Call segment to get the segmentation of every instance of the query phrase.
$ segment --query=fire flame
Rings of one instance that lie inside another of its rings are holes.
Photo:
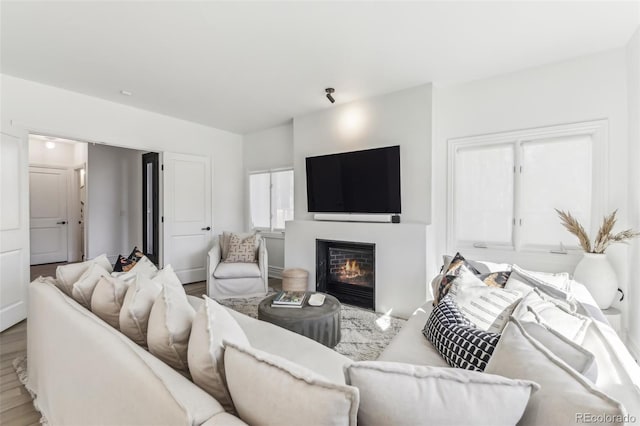
[[[362,275],[362,272],[356,260],[347,260],[344,266],[343,265],[344,274],[348,277],[352,278],[353,277],[357,277]]]

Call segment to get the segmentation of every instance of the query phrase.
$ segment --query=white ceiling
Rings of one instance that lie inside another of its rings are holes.
[[[640,22],[639,2],[360,2],[110,2],[10,2],[1,2],[1,72],[239,133],[250,132],[286,122],[290,118],[331,106],[324,96],[324,87],[335,87],[338,104],[431,82],[450,84],[482,78],[624,46]],[[130,98],[119,94],[123,89],[134,93]]]

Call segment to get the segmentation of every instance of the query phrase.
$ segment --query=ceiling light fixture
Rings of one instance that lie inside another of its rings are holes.
[[[127,90],[121,90],[120,93],[121,94],[125,96],[132,96],[132,92],[131,92]]]
[[[56,145],[55,143],[51,141],[47,141],[45,144],[46,148],[50,149],[54,149]]]
[[[335,89],[333,88],[326,88],[325,90],[327,99],[333,104],[335,101],[334,97],[332,95],[335,91]]]

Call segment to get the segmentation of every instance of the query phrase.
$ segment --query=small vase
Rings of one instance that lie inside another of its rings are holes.
[[[618,285],[616,274],[609,261],[604,253],[584,253],[584,257],[577,265],[574,272],[574,280],[581,283],[590,291],[599,308],[603,310],[609,308],[613,302],[617,293]]]

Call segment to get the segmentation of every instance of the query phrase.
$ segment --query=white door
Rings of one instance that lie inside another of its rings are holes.
[[[0,331],[4,330],[25,318],[27,313],[27,291],[29,280],[29,225],[27,221],[28,197],[28,164],[26,146],[20,139],[3,133],[1,137],[0,152],[0,302]]]
[[[163,265],[171,264],[183,284],[206,280],[206,259],[212,236],[211,217],[211,174],[209,157],[170,153],[164,153],[163,158],[164,169],[163,178],[163,229]]]
[[[31,265],[67,261],[68,250],[67,186],[67,171],[63,169],[36,167],[29,167],[30,218],[30,241]]]

